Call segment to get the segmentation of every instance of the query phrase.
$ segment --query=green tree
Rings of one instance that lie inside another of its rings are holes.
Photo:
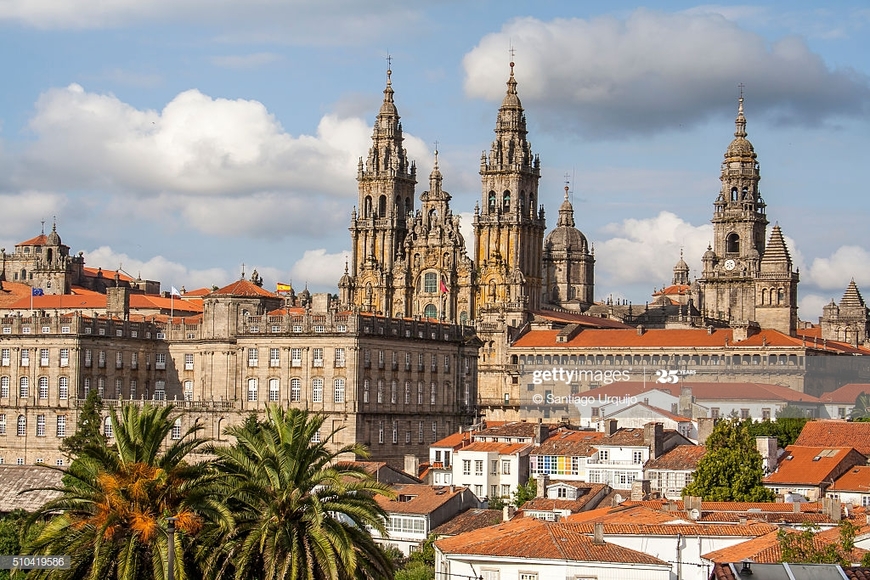
[[[210,490],[215,476],[208,463],[188,463],[185,457],[201,448],[206,441],[197,436],[200,426],[194,425],[178,438],[165,445],[175,423],[171,406],[159,407],[129,405],[122,408],[119,415],[113,410],[111,416],[114,438],[111,442],[101,438],[95,444],[86,444],[70,465],[68,476],[57,490],[63,495],[45,504],[29,522],[35,522],[40,517],[50,519],[38,535],[29,544],[30,553],[71,555],[71,569],[62,571],[33,571],[29,577],[58,579],[165,580],[167,567],[167,517],[176,517],[175,551],[176,555],[175,580],[199,577],[193,566],[192,537],[202,528],[205,521],[222,522],[225,529],[231,528],[231,519],[220,498]]]
[[[862,391],[857,397],[853,408],[850,413],[850,418],[854,420],[870,420],[870,396]]]
[[[791,405],[787,405],[775,413],[777,420],[784,419],[799,419],[807,417],[806,411],[796,406]]]
[[[750,433],[753,437],[762,436],[772,436],[777,438],[779,447],[783,448],[793,444],[799,436],[804,426],[811,419],[804,417],[797,418],[789,417],[778,417],[775,421],[767,420],[756,422],[749,421],[748,426]]]
[[[805,524],[800,532],[783,528],[779,530],[777,537],[780,545],[782,561],[792,563],[812,563],[835,564],[848,567],[852,565],[852,554],[857,528],[853,523],[844,519],[839,525],[839,541],[826,544],[820,546],[816,544],[815,538],[819,528],[814,524]]]
[[[220,491],[235,517],[235,528],[229,533],[218,530],[209,537],[210,545],[202,553],[206,575],[211,577],[266,580],[289,579],[394,578],[393,564],[366,529],[376,529],[384,536],[386,514],[375,500],[376,494],[392,496],[389,487],[376,481],[360,467],[352,463],[336,461],[341,454],[368,455],[363,447],[355,443],[332,451],[335,430],[324,432],[325,416],[296,409],[285,410],[273,405],[267,408],[267,420],[227,429],[227,434],[235,438],[236,443],[228,447],[211,447],[217,457],[216,468],[225,475]]]
[[[78,456],[89,445],[100,445],[105,443],[105,439],[102,433],[102,418],[103,402],[96,390],[91,389],[86,398],[78,418],[76,432],[63,440],[60,446],[60,451],[70,458]]]
[[[528,480],[526,484],[519,484],[513,495],[513,504],[518,508],[528,501],[536,497],[537,491],[537,480],[532,478]]]
[[[718,421],[706,443],[708,451],[699,462],[692,482],[683,491],[683,496],[698,496],[707,501],[773,501],[775,497],[774,493],[762,485],[763,473],[761,456],[757,450],[747,422],[731,418]]]

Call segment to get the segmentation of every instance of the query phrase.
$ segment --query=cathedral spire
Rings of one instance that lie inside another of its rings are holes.
[[[557,227],[575,227],[574,212],[573,206],[569,200],[569,187],[567,184],[564,188],[565,192],[563,201],[558,212]]]

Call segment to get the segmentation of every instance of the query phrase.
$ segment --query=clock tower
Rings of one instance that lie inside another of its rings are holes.
[[[702,277],[699,282],[701,292],[700,309],[706,318],[731,325],[753,322],[791,334],[795,330],[797,307],[797,273],[792,272],[792,265],[780,228],[775,227],[771,237],[770,257],[766,253],[766,205],[759,191],[760,172],[755,151],[747,136],[743,97],[741,93],[735,125],[734,138],[726,150],[720,172],[721,190],[714,204],[713,225],[713,242],[704,255]]]

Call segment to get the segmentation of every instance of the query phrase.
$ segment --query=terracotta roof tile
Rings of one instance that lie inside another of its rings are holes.
[[[584,327],[593,328],[634,329],[631,326],[618,321],[613,320],[596,316],[592,316],[576,313],[541,310],[532,312],[535,318],[557,322],[576,324]]]
[[[721,563],[740,562],[744,560],[750,560],[755,563],[777,563],[782,562],[782,554],[778,537],[778,530],[746,541],[739,544],[704,554],[701,557],[712,562]],[[839,540],[839,530],[835,528],[816,533],[813,538],[813,542],[816,548],[820,549]],[[851,552],[851,561],[858,563],[868,550],[856,548]],[[786,533],[798,533],[792,531],[786,530]]]
[[[695,445],[678,445],[657,458],[649,460],[645,466],[645,470],[683,470],[694,471],[697,467],[699,460],[703,457],[707,450],[705,446]]]
[[[466,487],[454,486],[452,492],[450,486],[439,486],[435,487],[423,484],[396,484],[391,487],[397,495],[396,499],[390,499],[380,495],[375,498],[379,505],[388,513],[429,514],[458,495],[465,493],[471,493]]]
[[[2,285],[3,289],[0,293],[0,308],[8,308],[12,305],[26,298],[29,301],[32,291],[31,287],[21,283],[5,281]]]
[[[870,394],[870,384],[866,383],[850,383],[830,392],[824,393],[819,397],[821,401],[827,403],[854,404],[860,393]]]
[[[117,273],[119,279],[128,282],[134,281],[134,278],[120,271],[103,269],[84,266],[82,269],[83,273],[86,277],[102,277],[108,279],[113,280]]]
[[[34,246],[38,245],[41,246],[46,244],[47,240],[47,236],[43,233],[26,241],[16,244],[16,246]]]
[[[764,484],[788,484],[819,485],[828,480],[847,462],[853,465],[863,463],[867,460],[851,447],[832,447],[789,445],[786,450],[775,471],[764,478]]]
[[[583,492],[580,496],[575,499],[564,499],[537,497],[530,500],[522,505],[523,512],[534,511],[545,511],[568,510],[574,513],[579,513],[588,507],[593,500],[609,487],[605,484],[582,483],[576,482],[550,482],[549,486],[558,483],[566,483]]]
[[[539,423],[531,422],[516,421],[514,422],[509,422],[498,425],[492,423],[488,423],[486,428],[472,433],[476,437],[534,437],[538,429]],[[556,430],[556,425],[548,425],[550,431]]]
[[[844,573],[849,580],[870,580],[870,568],[864,567],[846,567],[842,569]]]
[[[211,293],[213,295],[223,295],[247,297],[262,297],[279,298],[281,297],[260,287],[245,279],[240,279],[217,290]]]
[[[864,422],[850,422],[834,420],[817,420],[807,422],[794,444],[799,445],[808,445],[838,447],[843,446],[851,446],[866,456],[870,456],[870,423]]]
[[[501,523],[503,518],[503,512],[500,510],[488,509],[470,509],[455,517],[432,530],[431,533],[437,537],[453,536]]]
[[[643,393],[661,391],[679,397],[683,388],[691,388],[692,394],[698,401],[733,400],[746,400],[769,401],[803,402],[818,403],[819,398],[782,386],[762,383],[738,382],[729,383],[719,382],[697,382],[686,379],[677,384],[662,384],[651,381],[644,382],[621,382],[596,388],[587,393],[600,398],[605,397],[617,397],[636,396],[640,397]]]
[[[518,453],[531,448],[531,444],[523,443],[480,442],[474,442],[457,451],[460,452],[496,452],[502,455],[508,455]]]
[[[834,484],[829,489],[829,491],[849,491],[865,493],[870,493],[870,466],[866,465],[860,465],[852,468],[835,480]]]
[[[766,523],[752,522],[744,525],[738,524],[672,523],[653,524],[637,523],[604,523],[604,535],[674,536],[680,534],[685,535],[708,537],[757,537],[777,530],[778,526]],[[578,531],[592,534],[594,529],[594,522],[576,523]],[[570,516],[566,519],[571,522],[575,522],[575,516]]]
[[[604,432],[590,431],[582,431],[564,430],[549,437],[546,441],[532,449],[531,455],[563,456],[578,457],[587,457],[593,454],[595,451],[593,444],[601,440],[604,436]]]
[[[609,562],[627,564],[644,564],[670,566],[665,562],[652,556],[607,542],[597,545],[580,526],[566,523],[547,522],[530,518],[522,518],[512,521],[436,541],[436,546],[446,554],[482,555],[592,562]]]
[[[470,442],[471,437],[471,433],[467,431],[461,433],[459,432],[449,435],[436,442],[431,444],[430,447],[434,447],[438,448],[449,447],[454,449]]]

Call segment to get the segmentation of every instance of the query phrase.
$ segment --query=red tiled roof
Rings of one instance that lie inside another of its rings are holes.
[[[432,530],[431,534],[437,537],[452,536],[491,526],[502,522],[503,518],[503,510],[485,509],[474,508],[464,512]]]
[[[209,288],[204,287],[199,289],[189,290],[185,290],[183,294],[182,293],[182,298],[195,297],[202,297],[208,295],[213,291]]]
[[[523,443],[480,442],[474,442],[457,451],[460,452],[496,452],[502,455],[508,455],[520,452],[529,448],[531,444]]]
[[[281,297],[260,287],[245,279],[240,279],[211,293],[213,295],[223,295],[247,297],[260,297],[279,298]]]
[[[114,279],[115,274],[117,274],[120,280],[131,282],[135,279],[121,271],[107,270],[101,268],[85,267],[82,268],[84,276],[91,277],[102,277],[108,279]]]
[[[530,455],[543,455],[579,457],[587,457],[591,455],[595,452],[593,443],[598,441],[604,437],[604,433],[596,431],[585,431],[563,430],[551,436],[540,445],[533,448]]]
[[[577,513],[582,511],[608,487],[606,484],[585,483],[573,482],[561,482],[568,484],[583,492],[575,499],[560,499],[540,497],[536,497],[529,500],[522,505],[522,512],[535,511],[543,511],[568,510],[573,513]],[[560,482],[550,482],[550,485]]]
[[[481,430],[474,433],[475,437],[479,436],[484,437],[534,437],[538,429],[539,423],[531,422],[514,421],[500,424],[487,423],[487,428]],[[554,425],[548,425],[549,432],[554,430],[558,427]]]
[[[24,299],[26,296],[28,303],[33,289],[29,286],[21,283],[5,281],[2,285],[3,289],[0,293],[0,307],[5,308],[9,308],[13,304]]]
[[[581,526],[565,523],[547,522],[530,518],[522,518],[437,541],[436,546],[445,554],[481,555],[589,562],[605,562],[670,566],[665,562],[652,556],[607,542],[595,544],[586,531],[581,531]]]
[[[824,393],[819,397],[822,402],[829,403],[854,404],[860,393],[870,394],[870,384],[866,383],[850,383],[830,392]]]
[[[568,323],[590,328],[609,329],[634,329],[631,326],[615,320],[600,317],[568,312],[561,312],[545,310],[533,311],[534,317],[555,322]]]
[[[751,509],[766,512],[792,513],[797,505],[802,512],[823,512],[823,504],[819,502],[803,502],[798,504],[769,502],[718,502],[702,501],[700,511],[744,513]],[[659,500],[627,501],[621,505],[626,506],[640,505],[654,509],[667,509],[667,505],[671,505],[681,512],[685,509],[683,500],[675,500],[657,499]]]
[[[387,513],[429,514],[456,496],[463,493],[470,493],[466,487],[452,486],[452,492],[450,486],[441,486],[435,487],[424,484],[396,484],[391,487],[396,494],[395,500],[380,495],[374,496],[377,502]]]
[[[685,536],[722,537],[757,537],[779,529],[776,525],[766,523],[752,522],[746,524],[666,523],[659,524],[627,523],[612,522],[614,523],[604,523],[604,535],[672,536],[680,534]],[[579,532],[593,533],[594,527],[594,522],[586,522],[577,524]],[[568,516],[567,521],[574,522],[576,517],[584,515],[584,513]]]
[[[44,233],[25,241],[16,244],[16,246],[41,246],[47,244],[47,237]]]
[[[860,465],[852,468],[835,480],[834,484],[829,489],[829,491],[849,491],[865,493],[870,493],[870,466],[866,465]]]
[[[815,486],[831,479],[833,474],[841,467],[844,462],[853,462],[862,463],[867,460],[851,447],[832,447],[789,445],[786,450],[775,471],[764,478],[764,484],[794,484]]]
[[[655,420],[655,416],[657,415],[678,423],[683,423],[692,422],[691,418],[679,415],[676,414],[661,408],[650,405],[643,402],[637,402],[626,407],[622,407],[607,415],[605,418],[616,417],[625,413],[630,409],[634,407],[641,407],[651,411],[650,420]]]
[[[101,310],[106,308],[106,295],[97,293],[91,294],[75,295],[63,294],[59,295],[27,296],[6,307],[10,309],[22,309],[27,310],[32,308],[38,310],[71,309],[97,309]]]
[[[606,396],[611,397],[639,396],[647,392],[664,391],[678,398],[684,388],[691,388],[692,394],[697,400],[747,400],[800,402],[819,403],[818,398],[784,386],[760,383],[740,382],[725,383],[721,382],[694,382],[688,377],[677,384],[664,384],[656,383],[652,377],[646,382],[621,382],[599,387],[586,393],[601,398]]]
[[[675,513],[652,509],[642,505],[628,505],[624,503],[615,507],[604,507],[573,515],[568,518],[571,522],[582,523],[607,523],[630,524],[642,524],[651,525],[671,523],[676,521],[689,522],[684,512]]]
[[[447,447],[455,449],[462,446],[471,440],[471,432],[467,431],[462,432],[457,432],[447,436],[436,442],[431,444],[430,447],[442,448]]]
[[[551,349],[584,348],[678,348],[699,347],[703,348],[752,347],[762,348],[769,347],[791,347],[797,349],[807,348],[835,353],[858,354],[870,354],[870,349],[859,347],[836,341],[823,341],[813,342],[789,336],[773,329],[764,329],[743,341],[735,342],[732,329],[715,329],[711,332],[705,329],[650,329],[640,333],[635,329],[602,329],[590,328],[581,331],[564,342],[555,341],[561,330],[532,329],[527,332],[514,341],[513,346],[519,348],[547,347]]]
[[[806,423],[794,445],[807,445],[837,447],[842,446],[852,446],[859,452],[866,456],[870,456],[870,423],[864,422],[848,422],[840,420],[814,420]]]
[[[683,295],[688,294],[691,289],[691,285],[684,285],[678,284],[669,286],[659,291],[654,292],[651,296],[659,296],[664,295],[668,296],[673,295]]]
[[[755,563],[777,563],[782,562],[782,554],[777,530],[747,541],[702,555],[704,559],[718,563],[741,562],[745,560],[750,560]],[[818,549],[822,549],[826,546],[839,541],[839,529],[835,528],[816,533],[813,537],[814,546]],[[859,548],[854,548],[851,553],[852,562],[860,562],[867,550]],[[799,533],[785,529],[786,533]]]
[[[707,450],[705,446],[695,445],[678,445],[657,458],[649,460],[645,466],[646,470],[652,469],[659,470],[683,470],[694,471],[697,467],[699,461],[703,457]]]

